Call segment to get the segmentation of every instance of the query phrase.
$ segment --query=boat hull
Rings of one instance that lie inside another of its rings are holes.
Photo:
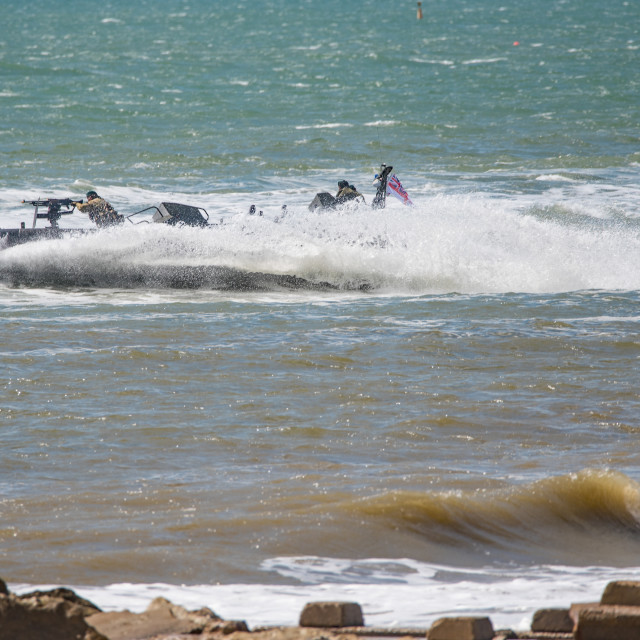
[[[95,233],[96,229],[62,229],[55,227],[45,227],[43,228],[22,228],[0,229],[0,249],[35,241],[56,239],[64,237],[85,235],[91,233]]]

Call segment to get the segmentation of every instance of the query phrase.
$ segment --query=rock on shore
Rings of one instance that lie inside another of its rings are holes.
[[[308,603],[301,613],[299,626],[249,630],[244,621],[223,620],[207,607],[190,611],[163,598],[154,599],[143,613],[136,614],[129,611],[103,612],[94,604],[80,597],[71,590],[63,587],[44,592],[37,591],[19,596],[10,592],[0,578],[0,640],[196,640],[332,640],[360,640],[364,637],[385,639],[467,640],[640,640],[640,582],[616,581],[607,586],[599,603],[575,603],[565,609],[543,609],[534,614],[530,631],[521,634],[510,630],[495,630],[488,617],[449,617],[436,620],[429,629],[379,629],[366,626],[360,605],[352,602],[322,602]]]

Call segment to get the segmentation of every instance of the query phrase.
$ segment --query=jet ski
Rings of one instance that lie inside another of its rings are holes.
[[[355,187],[344,180],[338,181],[338,193],[334,196],[327,192],[318,192],[308,207],[311,212],[319,210],[331,210],[336,209],[348,203],[357,203],[366,204],[364,197]],[[376,174],[373,183],[376,187],[376,193],[371,204],[371,208],[376,209],[381,209],[385,207],[389,184],[389,178],[393,167],[382,164],[380,168],[380,172]]]

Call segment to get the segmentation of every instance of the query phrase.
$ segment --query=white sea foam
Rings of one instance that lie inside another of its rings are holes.
[[[206,230],[150,225],[131,225],[90,236],[23,245],[0,253],[0,267],[28,267],[31,271],[71,262],[83,272],[100,272],[103,265],[154,267],[160,265],[223,266],[250,271],[293,275],[343,286],[346,282],[366,282],[379,291],[489,293],[516,291],[537,293],[595,289],[640,289],[640,248],[640,229],[633,216],[624,217],[624,198],[633,198],[628,189],[609,190],[623,206],[612,208],[595,185],[569,182],[563,187],[554,187],[534,198],[497,198],[479,194],[423,196],[420,185],[415,192],[416,206],[409,208],[390,198],[386,209],[374,213],[367,207],[311,214],[307,209],[308,193],[218,194],[152,193],[135,189],[105,189],[104,196],[117,203],[125,198],[140,202],[148,197],[203,206],[210,213],[213,226]],[[76,214],[66,217],[64,226],[89,226],[86,217]],[[264,202],[263,216],[247,214],[251,201]],[[289,199],[292,203],[284,213],[276,202]],[[77,185],[75,190],[82,192],[86,185]]]
[[[397,122],[393,120],[377,120],[379,121],[368,122],[364,124],[364,126],[369,127],[392,126],[397,124]]]
[[[573,182],[578,181],[573,179],[568,176],[559,174],[544,174],[546,175],[541,175],[535,178],[537,181],[560,182]]]
[[[447,60],[445,59],[441,60],[435,59],[426,59],[413,57],[409,59],[413,62],[421,64],[441,65],[446,66],[454,66],[455,62],[451,60]]]
[[[298,130],[313,129],[328,129],[348,127],[353,127],[353,124],[349,123],[321,123],[323,124],[307,125],[298,125],[294,128]]]
[[[490,64],[499,62],[503,62],[508,59],[504,57],[497,57],[495,58],[488,58],[482,59],[484,58],[473,59],[467,60],[462,62],[463,65],[471,65],[486,64]]]

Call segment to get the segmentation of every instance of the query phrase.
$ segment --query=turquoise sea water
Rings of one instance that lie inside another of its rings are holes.
[[[357,599],[369,624],[428,625],[441,614],[489,614],[496,626],[526,627],[535,608],[596,600],[608,579],[639,577],[640,513],[638,360],[640,356],[639,5],[633,1],[423,2],[424,19],[416,20],[416,3],[335,2],[73,1],[34,0],[0,5],[0,227],[30,226],[34,211],[22,199],[78,196],[94,188],[124,215],[166,200],[206,207],[214,224],[208,230],[141,225],[0,250],[0,575],[19,591],[45,584],[73,586],[104,607],[143,608],[155,594],[255,624],[295,622],[303,603],[311,599]],[[415,204],[309,213],[307,206],[318,191],[335,192],[342,177],[356,184],[370,204],[373,176],[382,162],[391,163]],[[270,275],[254,291],[220,286],[220,268]],[[291,275],[324,287],[295,289],[276,284]],[[61,221],[64,227],[90,227],[77,212]],[[247,215],[253,203],[264,215]]]
[[[384,162],[395,163],[404,176],[415,176],[421,188],[428,178],[455,183],[480,180],[485,187],[541,191],[529,182],[533,173],[553,171],[584,172],[600,180],[613,170],[623,175],[637,159],[638,93],[638,8],[635,2],[552,2],[506,3],[472,2],[424,3],[425,18],[418,22],[411,2],[385,8],[374,2],[204,2],[61,2],[32,0],[2,3],[3,34],[0,53],[3,123],[4,183],[20,188],[71,188],[77,179],[104,187],[160,188],[201,193],[315,184],[323,173],[351,172],[357,178]]]

